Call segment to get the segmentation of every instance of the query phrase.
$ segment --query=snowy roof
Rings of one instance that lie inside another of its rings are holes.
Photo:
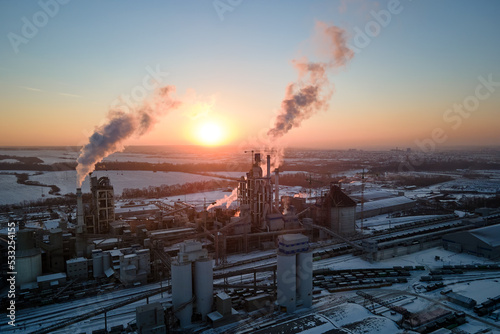
[[[470,231],[469,233],[492,247],[499,247],[500,245],[500,225],[492,225],[494,226],[490,226],[477,229]]]
[[[356,206],[356,202],[343,192],[338,186],[334,185],[332,185],[329,192],[327,196],[327,202],[328,200],[332,207],[351,207]]]
[[[404,204],[414,203],[414,200],[408,198],[403,196],[399,196],[399,197],[390,198],[369,202],[365,202],[364,205],[364,211],[374,210],[387,207],[395,206],[399,205]],[[361,207],[359,204],[356,209],[357,212],[361,212]]]
[[[383,199],[393,197],[396,195],[394,193],[382,190],[373,190],[371,191],[365,191],[363,195],[361,192],[352,193],[349,195],[352,199],[353,198],[360,200],[363,197],[365,201],[369,201]]]
[[[78,258],[70,259],[66,261],[67,264],[74,263],[82,262],[86,262],[89,261],[85,258],[81,257]]]
[[[66,274],[64,273],[54,273],[56,274],[52,274],[40,276],[37,277],[37,283],[44,282],[66,278]]]

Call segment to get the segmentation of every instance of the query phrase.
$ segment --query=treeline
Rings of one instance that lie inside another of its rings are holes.
[[[500,196],[490,197],[464,197],[459,201],[460,209],[468,211],[474,211],[475,209],[487,207],[485,208],[500,208]]]
[[[444,175],[399,175],[395,177],[395,184],[398,186],[410,186],[425,187],[445,182],[453,180],[452,176]]]
[[[76,170],[76,162],[61,162],[48,165],[47,164],[31,163],[25,163],[21,162],[15,163],[2,163],[0,160],[0,170],[18,170],[41,171],[57,171]]]
[[[128,161],[126,162],[101,162],[96,165],[96,170],[133,170],[156,171],[166,171],[170,172],[174,171],[179,172],[195,173],[202,172],[213,172],[228,171],[229,167],[235,171],[246,171],[249,167],[243,164],[238,164],[235,166],[230,166],[226,163],[187,163],[183,164],[161,163],[137,162]]]
[[[337,176],[333,177],[326,175],[313,175],[306,173],[295,173],[291,174],[283,174],[279,176],[279,184],[286,186],[298,186],[306,188],[317,188],[327,186],[332,183],[337,183],[344,177],[339,177]],[[274,181],[274,175],[273,178]]]
[[[96,164],[95,169],[98,170],[112,170],[155,171],[161,171],[172,172],[170,171],[193,173],[205,172],[238,171],[247,171],[250,167],[245,164],[228,165],[227,163],[187,163],[183,164],[161,163],[137,162],[128,161],[126,162],[101,162]],[[75,170],[77,165],[76,162],[61,162],[48,165],[49,164],[31,164],[19,162],[20,163],[2,163],[0,160],[0,170],[18,170],[41,171],[56,171]]]
[[[46,187],[50,188],[49,193],[50,194],[55,195],[59,195],[60,189],[58,186],[54,185],[49,185],[41,183],[37,181],[35,181],[29,180],[29,175],[25,173],[16,173],[13,175],[15,175],[17,179],[17,183],[20,184],[31,186],[37,186]]]
[[[194,193],[205,192],[217,190],[222,188],[233,189],[237,186],[237,182],[226,180],[211,180],[207,181],[201,181],[182,184],[154,186],[150,186],[146,188],[138,189],[125,188],[122,192],[121,198],[157,198],[182,195]]]
[[[3,160],[7,159],[16,160],[20,162],[20,163],[29,164],[36,164],[41,163],[44,161],[37,157],[22,157],[6,155],[0,155],[0,161]]]
[[[464,160],[442,161],[434,161],[426,160],[417,164],[412,163],[409,161],[384,163],[383,165],[371,167],[369,172],[373,174],[381,174],[387,172],[391,172],[396,173],[400,172],[417,171],[446,172],[453,171],[458,169],[483,170],[500,170],[500,163],[483,161],[468,161]]]
[[[71,206],[76,205],[76,194],[69,194],[59,197],[51,197],[30,201],[24,201],[21,203],[0,205],[0,212],[5,213],[15,210],[22,209],[28,207],[41,207],[64,206]],[[90,198],[90,194],[84,194],[84,202],[89,202],[91,197]]]

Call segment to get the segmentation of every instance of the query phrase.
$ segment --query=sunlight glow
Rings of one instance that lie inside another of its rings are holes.
[[[200,125],[198,129],[197,134],[198,139],[202,145],[211,146],[220,145],[223,140],[223,132],[221,128],[218,124],[211,122],[205,123]]]

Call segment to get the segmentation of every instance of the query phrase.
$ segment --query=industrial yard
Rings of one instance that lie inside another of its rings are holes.
[[[2,332],[52,333],[164,333],[168,332],[213,333],[303,333],[307,332],[370,333],[428,333],[449,331],[459,333],[499,333],[500,286],[499,243],[500,210],[492,206],[500,190],[496,170],[456,171],[430,185],[410,185],[407,180],[412,173],[399,174],[407,183],[393,182],[398,173],[380,175],[378,159],[392,156],[395,161],[400,152],[335,152],[332,159],[320,151],[321,166],[334,161],[341,155],[350,156],[355,166],[357,159],[373,159],[361,168],[325,174],[303,164],[310,159],[292,158],[274,170],[272,155],[253,151],[240,155],[240,164],[247,167],[247,172],[199,172],[179,178],[177,172],[170,176],[180,184],[219,179],[227,182],[203,192],[163,197],[125,198],[128,187],[157,185],[171,172],[100,170],[92,173],[74,194],[64,195],[60,192],[51,196],[69,203],[44,205],[39,202],[6,205],[2,223],[6,244],[8,223],[15,222],[17,239],[16,284],[16,327],[9,326],[6,319],[0,323]],[[47,185],[58,181],[58,188],[63,190],[61,174],[71,175],[72,171],[46,171],[44,179]],[[415,183],[437,177],[443,173],[420,172],[413,175]],[[10,177],[21,172],[7,170],[1,177]],[[17,187],[42,187],[25,182]],[[495,163],[495,155],[490,155],[487,163]],[[457,182],[465,176],[471,182]],[[167,176],[164,184],[173,187]],[[303,153],[292,152],[297,158]]]

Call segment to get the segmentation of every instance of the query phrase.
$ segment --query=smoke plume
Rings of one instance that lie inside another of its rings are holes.
[[[267,133],[271,140],[281,137],[294,127],[299,127],[302,121],[309,118],[315,112],[328,109],[328,103],[333,93],[333,84],[330,83],[327,76],[333,69],[345,66],[350,59],[352,59],[354,53],[346,45],[345,34],[344,30],[334,25],[330,26],[323,22],[317,22],[315,28],[316,35],[315,40],[319,47],[320,54],[327,57],[327,62],[312,62],[305,58],[291,61],[298,72],[298,81],[288,84],[285,92],[285,96],[281,104],[281,109],[274,122],[274,125]]]
[[[220,206],[224,204],[226,205],[226,208],[229,208],[233,201],[234,201],[237,199],[238,193],[237,195],[238,188],[235,188],[229,196],[227,195],[224,196],[224,198],[218,200],[213,204],[209,205],[206,210],[210,210],[211,208]]]
[[[124,141],[134,135],[141,136],[150,131],[157,122],[160,116],[164,115],[167,111],[179,107],[180,103],[171,96],[175,91],[175,86],[166,86],[157,90],[151,100],[143,103],[143,105],[137,109],[130,112],[125,112],[121,110],[110,110],[107,116],[107,122],[103,125],[97,127],[89,139],[89,143],[83,147],[77,160],[77,186],[80,187],[85,177],[95,169],[95,164],[113,153],[123,150],[123,145]]]

